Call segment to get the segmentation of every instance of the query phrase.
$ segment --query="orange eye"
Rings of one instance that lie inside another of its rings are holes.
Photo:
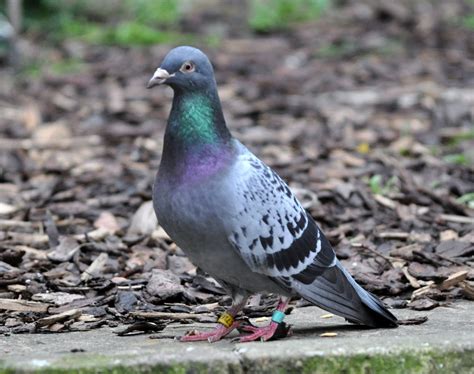
[[[181,66],[181,67],[180,71],[184,73],[190,73],[194,71],[195,69],[195,65],[190,61],[186,62]]]

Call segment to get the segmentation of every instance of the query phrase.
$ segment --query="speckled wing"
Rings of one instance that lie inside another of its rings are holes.
[[[239,155],[234,167],[233,178],[233,191],[237,212],[230,221],[229,234],[228,239],[253,271],[265,274],[275,278],[287,277],[308,282],[328,267],[334,266],[336,260],[334,252],[314,221],[303,208],[284,181],[271,169],[248,151]]]
[[[381,301],[358,285],[337,259],[331,246],[311,216],[306,212],[288,187],[279,176],[246,149],[238,157],[230,175],[234,205],[230,220],[225,220],[228,224],[228,239],[245,261],[252,271],[264,274],[268,276],[291,293],[299,295],[316,305],[331,312],[342,316],[350,321],[376,327],[396,327],[396,319],[383,305]]]

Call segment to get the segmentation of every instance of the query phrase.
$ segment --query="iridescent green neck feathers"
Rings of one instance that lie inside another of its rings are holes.
[[[173,108],[172,119],[175,123],[170,124],[176,132],[176,134],[184,143],[216,143],[218,139],[218,133],[214,122],[215,116],[213,104],[209,98],[199,93],[193,93],[184,97],[176,103],[179,108]]]
[[[215,88],[203,91],[175,92],[172,108],[165,135],[165,139],[160,172],[180,177],[187,175],[189,170],[199,174],[204,174],[202,166],[206,166],[204,169],[208,170],[207,166],[216,166],[220,165],[221,161],[228,160],[232,152],[231,137],[230,133],[226,126],[217,92]]]

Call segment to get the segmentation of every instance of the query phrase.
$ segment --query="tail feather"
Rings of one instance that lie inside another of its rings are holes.
[[[363,289],[342,266],[338,260],[335,266],[328,268],[310,284],[305,284],[293,279],[292,286],[301,296],[316,305],[337,315],[344,317],[352,322],[374,327],[397,327],[397,319],[383,304],[376,296]]]

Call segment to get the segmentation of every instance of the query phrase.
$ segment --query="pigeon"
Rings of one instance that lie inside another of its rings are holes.
[[[378,298],[361,287],[337,259],[334,251],[318,225],[302,206],[286,183],[269,167],[232,136],[226,124],[219,97],[213,68],[207,56],[196,47],[182,46],[170,50],[149,81],[147,89],[161,84],[169,86],[175,91],[164,137],[162,158],[153,188],[153,205],[160,225],[196,266],[215,278],[232,298],[232,306],[220,316],[214,330],[201,332],[193,331],[181,336],[180,341],[218,341],[235,329],[240,331],[240,342],[265,341],[277,337],[286,325],[284,321],[286,307],[293,297],[300,297],[321,308],[345,318],[350,322],[376,328],[397,327],[397,320]],[[268,326],[258,327],[236,317],[241,312],[250,296],[259,293],[273,293],[281,297]]]

